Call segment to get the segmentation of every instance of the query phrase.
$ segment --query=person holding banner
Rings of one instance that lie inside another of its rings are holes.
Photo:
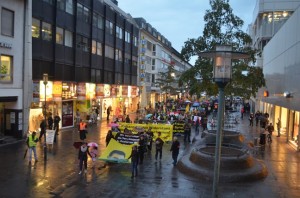
[[[142,133],[140,136],[140,139],[138,143],[139,143],[138,151],[139,157],[139,164],[143,164],[144,154],[146,151],[146,142],[144,138],[144,136]]]
[[[158,155],[158,153],[161,161],[162,157],[162,150],[164,142],[160,137],[161,136],[161,132],[158,132],[158,136],[155,141],[156,145],[156,151],[155,158],[157,162]]]

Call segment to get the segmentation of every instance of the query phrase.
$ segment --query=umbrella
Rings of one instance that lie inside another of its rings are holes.
[[[194,104],[193,102],[193,107],[197,107],[200,106],[200,103],[196,102]]]
[[[98,147],[98,144],[94,142],[91,142],[86,145],[93,147]]]
[[[82,142],[74,142],[73,145],[76,149],[79,149],[82,144]]]
[[[112,127],[119,127],[119,124],[115,123],[110,123],[109,126]]]
[[[149,118],[153,115],[153,114],[149,114],[144,117]]]

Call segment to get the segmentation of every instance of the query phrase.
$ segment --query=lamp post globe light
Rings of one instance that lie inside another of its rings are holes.
[[[46,130],[47,126],[46,128],[47,123],[47,119],[46,104],[46,90],[48,82],[48,75],[49,74],[45,73],[43,75],[43,83],[45,86],[45,92],[44,105],[43,110],[44,114],[44,118],[45,130]],[[45,131],[44,136],[44,160],[46,163],[47,159],[47,151],[46,136],[46,131]]]
[[[237,59],[248,58],[249,56],[248,54],[240,52],[232,52],[232,45],[217,45],[215,51],[201,52],[198,56],[209,58],[214,58],[213,71],[213,76],[214,82],[218,85],[219,93],[219,100],[217,122],[216,144],[215,149],[214,175],[213,180],[213,197],[219,197],[218,194],[219,175],[220,171],[220,162],[222,142],[222,132],[224,112],[224,102],[225,98],[224,94],[224,90],[227,84],[231,81],[232,75],[232,65],[231,63],[232,59]]]

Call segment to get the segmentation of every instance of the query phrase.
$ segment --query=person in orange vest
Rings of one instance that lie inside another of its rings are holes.
[[[81,140],[85,140],[86,139],[87,129],[87,125],[81,118],[79,126],[79,132],[80,138]]]

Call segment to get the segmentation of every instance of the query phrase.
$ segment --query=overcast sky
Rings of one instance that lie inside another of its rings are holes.
[[[196,38],[202,35],[204,25],[203,18],[206,10],[210,9],[209,0],[118,0],[118,6],[125,12],[131,14],[132,17],[142,17],[171,42],[173,47],[179,52],[180,52],[185,41],[190,38]],[[252,14],[257,0],[230,0],[229,2],[233,10],[233,13],[239,17],[244,21],[244,25],[243,30],[246,31],[247,27],[252,21]]]

